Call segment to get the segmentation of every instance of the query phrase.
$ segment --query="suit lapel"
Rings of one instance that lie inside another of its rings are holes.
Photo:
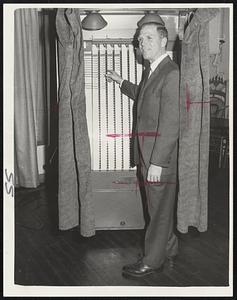
[[[162,69],[167,63],[168,62],[171,60],[169,56],[168,56],[164,58],[159,64],[156,69],[152,72],[150,76],[146,82],[144,86],[144,90],[148,87],[153,80],[155,78],[156,78],[159,73]]]
[[[145,91],[149,86],[152,81],[153,83],[153,79],[157,77],[159,73],[166,64],[171,60],[169,56],[168,56],[164,58],[157,67],[152,73],[149,78],[148,78],[150,70],[149,68],[145,69],[144,73],[144,77],[139,95],[138,104],[137,110],[140,111],[141,106],[144,100],[144,98],[143,96]]]

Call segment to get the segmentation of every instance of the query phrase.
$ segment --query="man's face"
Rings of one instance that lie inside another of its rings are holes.
[[[152,24],[148,24],[143,26],[138,37],[139,45],[140,50],[145,60],[146,59],[150,61],[150,63],[151,63],[157,59],[157,58],[163,54],[164,48],[164,43],[165,43],[161,37],[159,32],[157,30],[156,25]]]

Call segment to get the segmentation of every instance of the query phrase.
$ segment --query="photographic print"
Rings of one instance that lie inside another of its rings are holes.
[[[233,222],[232,173],[233,72],[233,6],[229,3],[200,4],[196,3],[110,4],[4,4],[4,169],[4,296],[208,296],[231,296],[233,287]]]

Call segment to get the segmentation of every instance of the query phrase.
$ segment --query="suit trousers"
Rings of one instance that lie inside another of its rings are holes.
[[[141,160],[140,168],[145,188],[146,198],[145,200],[147,205],[148,212],[150,219],[146,229],[143,262],[148,265],[154,268],[159,268],[164,262],[167,257],[171,257],[177,255],[178,251],[178,240],[173,231],[176,188],[176,174],[162,175],[161,173],[161,179],[159,183],[148,183],[146,179],[147,173],[147,169],[145,165]]]

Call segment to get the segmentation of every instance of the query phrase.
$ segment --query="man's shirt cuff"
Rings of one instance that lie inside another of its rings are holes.
[[[119,84],[120,89],[124,80],[123,78],[122,80]]]

